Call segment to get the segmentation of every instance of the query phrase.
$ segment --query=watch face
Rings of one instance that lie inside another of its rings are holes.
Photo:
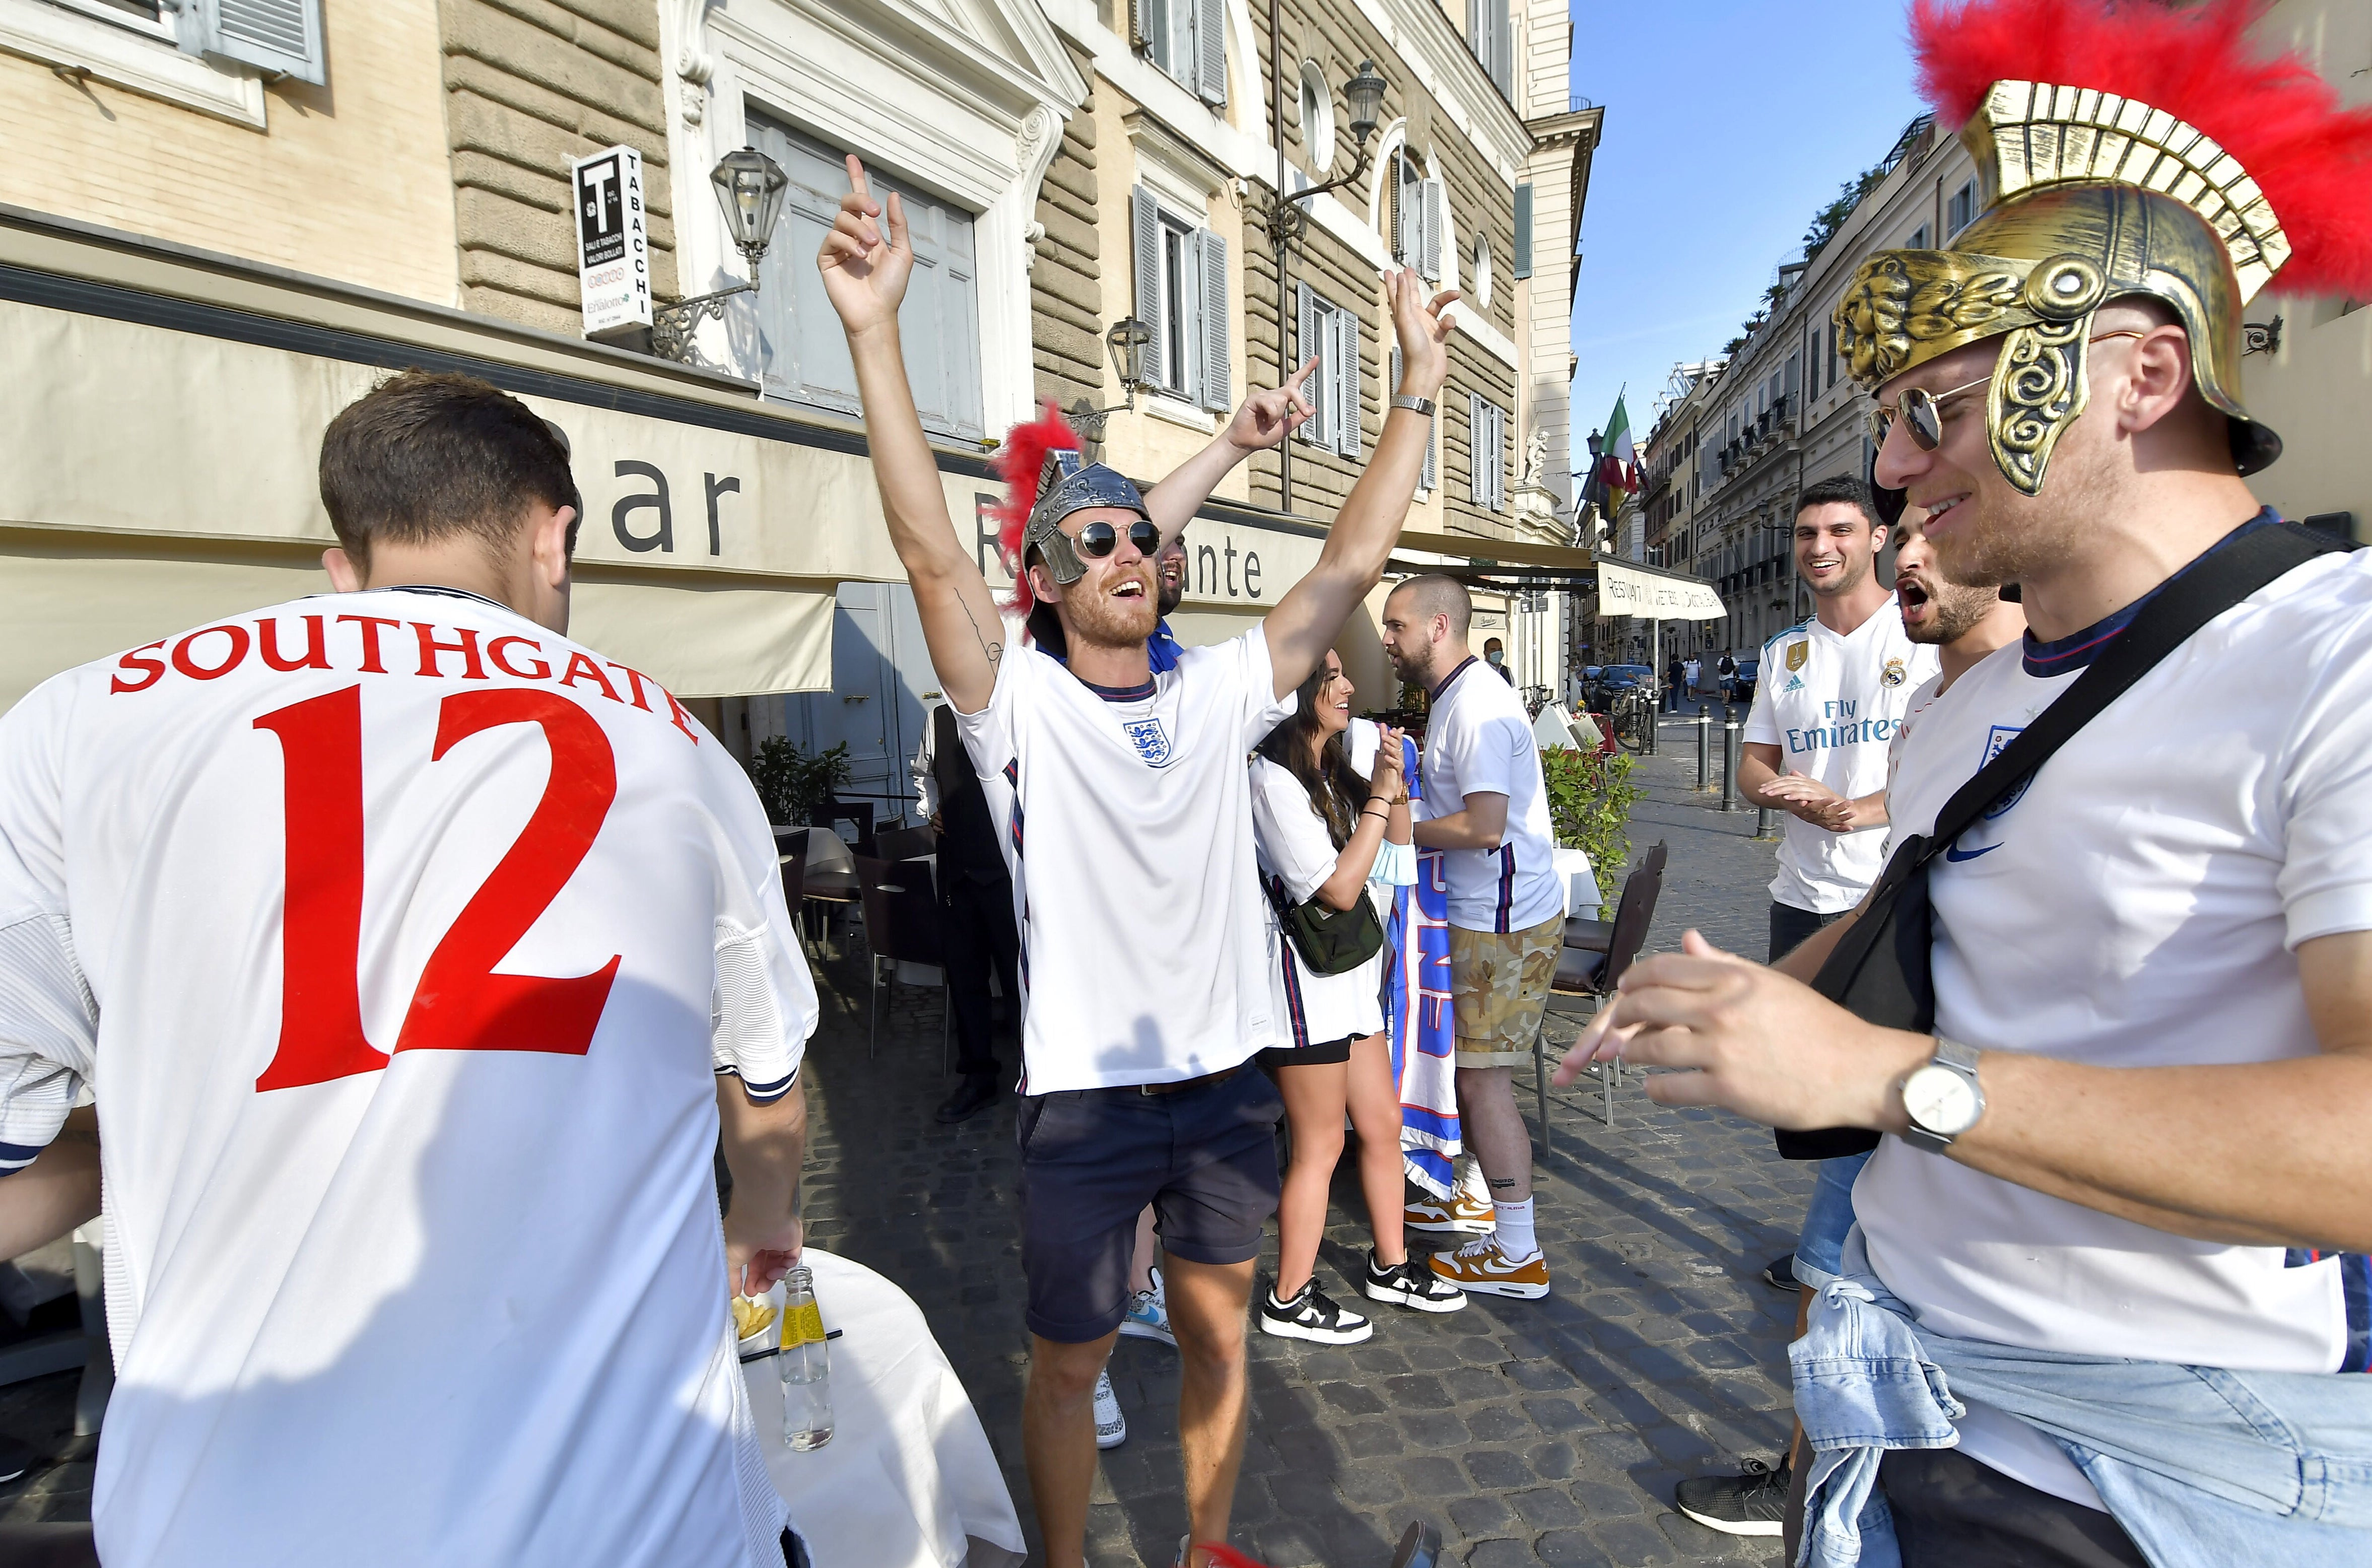
[[[1948,1068],[1931,1063],[1916,1070],[1906,1079],[1902,1092],[1905,1109],[1911,1119],[1920,1126],[1942,1136],[1956,1136],[1972,1124],[1978,1115],[1975,1089],[1963,1076]]]

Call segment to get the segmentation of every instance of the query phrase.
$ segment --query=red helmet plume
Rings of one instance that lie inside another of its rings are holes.
[[[2332,87],[2299,55],[2262,55],[2245,39],[2254,7],[2250,0],[2215,0],[2188,12],[2141,0],[1975,0],[1955,6],[1947,0],[1912,0],[1910,29],[1921,91],[1948,122],[1965,123],[1997,80],[2033,81],[2113,93],[2164,111],[2209,135],[2241,164],[2270,203],[2294,251],[2271,286],[2288,292],[2372,296],[2372,110],[2344,110]]]
[[[993,469],[1006,483],[1006,500],[991,510],[999,524],[998,543],[1001,555],[1015,579],[1012,608],[1026,614],[1035,603],[1021,561],[1025,528],[1037,501],[1047,454],[1056,450],[1080,450],[1081,440],[1050,399],[1042,402],[1040,419],[1014,426],[991,459]]]

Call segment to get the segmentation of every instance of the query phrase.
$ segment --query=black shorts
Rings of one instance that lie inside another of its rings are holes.
[[[1028,1283],[1027,1324],[1033,1334],[1056,1342],[1086,1344],[1116,1330],[1127,1308],[1129,1267],[1138,1214],[1152,1204],[1165,1254],[1191,1262],[1230,1266],[1256,1257],[1281,1190],[1273,1141],[1283,1102],[1267,1078],[1240,1068],[1223,1081],[1169,1094],[1145,1095],[1132,1087],[1067,1091],[1022,1098],[1017,1122],[1021,1158],[1022,1261]]]
[[[1255,1060],[1260,1068],[1273,1076],[1275,1069],[1286,1066],[1344,1063],[1349,1061],[1353,1046],[1364,1036],[1348,1036],[1337,1040],[1303,1047],[1285,1047],[1265,1049],[1259,1052]]]

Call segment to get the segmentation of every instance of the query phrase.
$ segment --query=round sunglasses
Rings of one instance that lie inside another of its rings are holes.
[[[1869,435],[1875,447],[1883,447],[1897,418],[1901,418],[1914,445],[1923,451],[1935,451],[1942,441],[1941,404],[1991,383],[1992,373],[1938,393],[1921,388],[1908,388],[1899,394],[1895,407],[1878,403],[1867,414]],[[2142,338],[2147,334],[2144,331],[2126,329],[2099,333],[2086,341],[2095,343],[2120,337]]]
[[[1073,541],[1076,553],[1087,559],[1101,559],[1112,554],[1121,534],[1110,521],[1097,520],[1085,525]],[[1149,520],[1139,519],[1128,525],[1127,537],[1131,544],[1145,557],[1151,558],[1157,552],[1161,540],[1160,528]]]

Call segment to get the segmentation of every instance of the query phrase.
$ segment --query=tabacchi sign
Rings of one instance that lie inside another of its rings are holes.
[[[652,320],[648,238],[641,154],[622,145],[572,162],[572,187],[575,194],[583,330],[587,336]]]

